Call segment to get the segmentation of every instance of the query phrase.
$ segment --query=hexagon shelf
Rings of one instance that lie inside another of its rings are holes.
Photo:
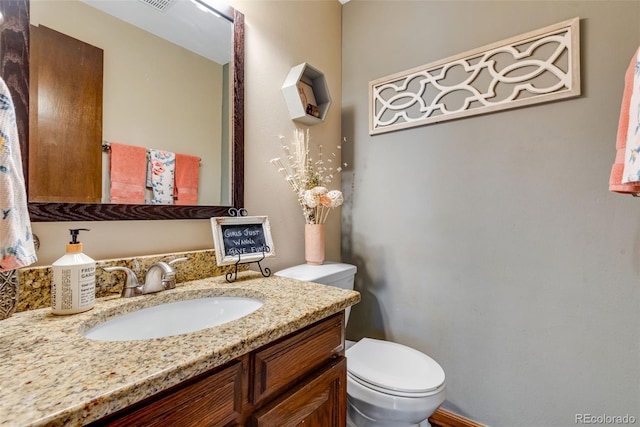
[[[283,83],[282,90],[284,97],[292,119],[301,123],[309,125],[315,125],[324,121],[330,105],[331,101],[327,83],[323,73],[305,62],[292,68]]]

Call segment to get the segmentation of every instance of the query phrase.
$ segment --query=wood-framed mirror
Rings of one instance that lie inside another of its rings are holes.
[[[241,208],[244,204],[244,17],[242,13],[216,0],[207,0],[208,5],[214,5],[216,10],[233,24],[231,69],[230,73],[232,81],[229,98],[230,106],[230,204],[220,206],[192,206],[137,204],[38,202],[29,202],[29,212],[32,222],[74,221],[197,219],[205,219],[216,216],[227,216],[230,207]],[[3,16],[3,21],[0,25],[0,74],[8,85],[15,105],[25,178],[29,176],[29,135],[30,17],[30,0],[1,0],[0,5],[0,12]]]

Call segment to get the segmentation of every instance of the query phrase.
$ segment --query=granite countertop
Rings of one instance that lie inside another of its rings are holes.
[[[173,290],[131,298],[110,297],[99,299],[91,311],[68,316],[54,316],[49,308],[20,312],[0,323],[0,426],[62,426],[86,424],[242,355],[359,302],[361,296],[357,292],[275,276],[264,278],[257,272],[242,272],[235,283],[228,283],[220,276],[183,283]],[[82,333],[103,319],[140,308],[177,300],[217,295],[244,296],[261,299],[265,305],[247,316],[212,328],[176,336],[139,341],[111,342],[94,341],[84,338]]]

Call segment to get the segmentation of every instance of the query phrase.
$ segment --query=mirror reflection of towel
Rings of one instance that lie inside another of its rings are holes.
[[[160,204],[169,205],[174,203],[174,188],[175,166],[175,153],[162,150],[149,149],[149,154],[147,174],[147,187],[151,188],[153,192],[153,197],[149,204]]]
[[[8,87],[0,77],[0,272],[8,271],[27,266],[37,261],[35,247],[27,205],[27,198],[15,112],[15,108]]]
[[[175,204],[180,205],[198,205],[199,172],[199,168],[200,158],[193,156],[184,154],[176,153],[175,180],[175,195],[176,197]]]
[[[145,204],[144,196],[146,167],[146,147],[133,146],[112,142],[110,144],[110,202],[117,204]]]

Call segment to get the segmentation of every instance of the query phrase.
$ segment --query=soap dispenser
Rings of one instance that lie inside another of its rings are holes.
[[[70,229],[71,237],[71,242],[66,245],[66,254],[52,264],[53,274],[53,279],[51,291],[51,298],[52,314],[63,315],[79,313],[93,308],[95,301],[95,261],[83,253],[83,245],[78,240],[79,231],[89,231],[89,229]]]

